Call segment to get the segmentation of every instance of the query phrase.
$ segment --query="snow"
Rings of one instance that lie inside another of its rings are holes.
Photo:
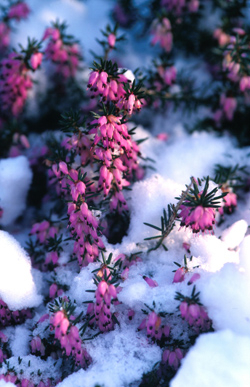
[[[26,205],[26,199],[29,188],[32,178],[32,172],[29,166],[28,159],[24,156],[17,156],[19,157],[4,159],[0,160],[0,206],[3,210],[3,215],[0,219],[0,223],[4,226],[10,225],[16,218],[22,214],[25,209]]]
[[[74,385],[76,387],[94,387],[98,384],[104,387],[118,387],[127,386],[131,383],[137,380],[139,381],[143,373],[151,370],[153,364],[161,359],[161,351],[158,346],[149,344],[145,337],[135,331],[134,327],[131,327],[122,320],[121,323],[121,328],[117,327],[114,331],[108,333],[103,337],[98,337],[87,345],[87,349],[93,359],[93,364],[85,371],[81,370],[77,373],[71,375],[61,383],[57,387],[70,387]]]
[[[240,256],[240,264],[244,269],[249,276],[250,274],[250,235],[246,236],[240,245],[239,258]]]
[[[250,385],[250,369],[249,365],[250,353],[250,338],[247,336],[240,335],[228,330],[201,335],[194,346],[182,361],[182,365],[174,379],[170,383],[170,387],[209,387],[213,386],[220,387],[246,387]]]
[[[216,162],[228,166],[237,164],[250,166],[249,148],[239,149],[233,139],[226,135],[219,136],[204,132],[188,135],[184,127],[185,118],[176,116],[176,123],[156,116],[152,133],[138,125],[136,138],[149,138],[141,146],[143,156],[155,159],[154,163],[146,162],[156,170],[147,169],[144,180],[135,183],[126,195],[131,214],[129,229],[121,243],[114,246],[105,242],[108,253],[112,252],[114,257],[121,253],[129,254],[140,251],[141,261],[130,267],[127,279],[120,284],[121,290],[118,297],[121,304],[115,307],[120,326],[115,325],[115,330],[101,335],[83,344],[94,361],[87,370],[78,370],[57,385],[61,387],[93,387],[99,384],[103,387],[125,387],[131,384],[138,386],[143,374],[152,370],[153,365],[161,359],[162,350],[148,340],[144,331],[136,332],[144,316],[140,310],[155,303],[155,312],[175,313],[179,303],[174,298],[177,291],[189,297],[192,289],[186,285],[194,272],[200,273],[200,278],[195,284],[200,294],[200,299],[213,323],[215,332],[201,335],[182,361],[181,367],[171,383],[171,387],[211,387],[246,387],[250,385],[250,311],[249,307],[250,291],[250,235],[246,235],[250,220],[250,205],[249,192],[239,203],[235,213],[225,218],[225,222],[216,228],[215,235],[194,235],[189,229],[179,228],[179,222],[164,242],[168,250],[147,251],[153,245],[143,239],[160,234],[157,230],[146,226],[144,222],[159,226],[162,212],[171,203],[177,203],[177,198],[190,182],[190,177],[214,176],[214,169]],[[47,310],[42,303],[42,295],[48,295],[48,275],[31,268],[30,259],[15,239],[8,232],[0,231],[0,296],[12,310],[37,307],[34,318],[19,327],[5,329],[13,356],[9,361],[17,370],[24,369],[26,377],[39,369],[47,376],[57,377],[57,368],[53,366],[54,362],[51,357],[45,362],[29,354],[30,329]],[[69,32],[79,38],[84,47],[85,57],[90,63],[89,49],[99,52],[95,38],[99,29],[105,26],[112,3],[94,0],[86,3],[75,0],[55,0],[43,2],[36,0],[26,1],[34,11],[27,23],[21,22],[17,33],[13,32],[14,43],[26,43],[27,35],[41,37],[46,26],[58,17],[61,21],[65,19],[69,25]],[[26,197],[33,176],[26,156],[10,159],[0,160],[0,205],[3,209],[3,216],[0,220],[2,226],[11,226],[17,217],[24,213]],[[68,265],[71,246],[62,254],[55,272],[57,281],[69,287],[66,295],[76,302],[77,310],[85,312],[87,307],[83,302],[93,299],[93,294],[85,291],[95,288],[92,271],[99,267],[100,263],[92,263],[80,270],[73,265]],[[174,271],[177,267],[174,262],[183,266],[184,253],[183,242],[189,243],[192,260],[187,259],[190,272],[186,274],[185,281],[173,284]],[[178,320],[172,330],[173,337],[178,339],[183,332]],[[156,288],[150,288],[143,278],[144,274],[159,283]],[[166,142],[156,139],[156,134],[166,131],[171,134]],[[33,333],[43,335],[48,321],[39,324]],[[131,307],[136,313],[132,321],[128,321],[127,312]],[[10,387],[14,384],[0,381],[0,387]],[[18,356],[23,358],[22,365],[18,364]],[[7,365],[3,365],[1,372],[6,370]],[[127,75],[134,76],[129,69]],[[130,62],[137,59],[130,57]]]
[[[128,195],[130,208],[131,208],[131,220],[128,233],[128,237],[124,237],[123,243],[124,245],[133,240],[135,241],[142,242],[144,238],[160,234],[156,230],[155,231],[142,223],[145,222],[155,225],[159,227],[160,218],[162,214],[163,208],[167,208],[167,205],[171,203],[176,203],[175,197],[181,194],[182,190],[184,190],[185,186],[179,184],[169,179],[164,178],[158,174],[155,174],[147,179],[135,183],[133,187],[133,194],[129,193]]]
[[[18,356],[22,357],[28,355],[30,351],[29,346],[29,338],[30,330],[23,326],[17,326],[14,328],[14,332],[12,336],[13,336],[11,342],[11,348],[13,356]]]
[[[233,249],[239,246],[239,245],[242,241],[246,233],[248,226],[248,225],[246,221],[242,219],[237,222],[236,222],[230,227],[223,231],[221,238],[228,248]]]
[[[201,292],[201,302],[206,306],[209,315],[213,322],[214,327],[216,330],[229,329],[237,333],[250,335],[250,311],[249,307],[250,291],[250,282],[249,273],[240,270],[239,265],[232,263],[226,263],[221,270],[213,274],[208,275],[200,279],[199,285],[199,289]]]
[[[0,261],[0,297],[8,306],[12,310],[20,310],[25,308],[38,306],[42,301],[42,296],[37,294],[36,286],[31,273],[31,264],[29,258],[18,242],[8,233],[4,231],[0,231],[0,244],[1,248]]]

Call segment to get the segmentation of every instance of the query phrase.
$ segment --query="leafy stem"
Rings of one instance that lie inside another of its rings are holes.
[[[191,182],[187,187],[185,191],[182,191],[182,193],[178,202],[176,206],[173,204],[168,205],[168,215],[165,209],[163,211],[163,215],[161,218],[161,228],[150,224],[148,223],[143,223],[146,225],[150,227],[158,230],[161,231],[161,235],[156,236],[147,238],[144,239],[147,240],[155,239],[159,238],[159,241],[152,247],[148,250],[148,254],[150,251],[157,250],[161,245],[166,249],[167,249],[165,245],[163,243],[164,239],[169,235],[172,230],[180,208],[184,201],[187,197],[192,186],[195,182],[194,178],[192,176],[191,178]]]

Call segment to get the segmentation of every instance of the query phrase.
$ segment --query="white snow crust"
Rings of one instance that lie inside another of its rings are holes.
[[[176,122],[155,116],[154,132],[150,133],[141,126],[137,128],[136,139],[149,137],[141,146],[142,155],[155,160],[151,165],[155,170],[147,169],[144,180],[135,183],[126,195],[131,216],[128,232],[119,245],[106,244],[107,252],[112,252],[114,257],[121,253],[130,254],[140,250],[141,261],[130,267],[128,278],[120,284],[122,289],[118,296],[121,303],[115,307],[120,326],[116,325],[114,331],[103,334],[84,344],[93,361],[87,370],[80,370],[59,383],[57,387],[94,387],[98,384],[103,387],[117,387],[138,386],[143,374],[152,370],[155,363],[161,360],[161,349],[155,344],[150,343],[144,331],[136,332],[144,316],[141,311],[147,305],[151,306],[155,302],[155,311],[176,312],[179,302],[174,299],[177,291],[189,296],[193,287],[186,284],[194,272],[200,273],[200,279],[195,283],[202,303],[213,321],[215,332],[201,335],[182,361],[181,366],[170,387],[250,387],[250,236],[247,231],[250,224],[250,196],[248,192],[239,203],[235,213],[225,218],[225,222],[215,230],[215,235],[195,235],[188,229],[179,229],[179,222],[165,241],[168,251],[160,249],[146,253],[151,244],[143,239],[157,235],[158,231],[145,225],[144,221],[159,226],[163,209],[171,203],[176,203],[176,199],[190,182],[190,177],[213,176],[215,163],[227,166],[244,165],[250,168],[249,148],[239,149],[234,140],[226,135],[219,136],[209,133],[186,134],[183,124],[184,118],[177,115]],[[16,240],[8,232],[0,231],[0,296],[12,310],[39,306],[34,318],[25,322],[22,326],[5,329],[10,337],[10,346],[14,356],[9,361],[18,371],[23,367],[25,377],[40,369],[47,376],[58,377],[54,362],[50,357],[46,362],[29,354],[29,330],[47,310],[43,307],[41,292],[48,293],[46,274],[31,269],[30,259]],[[95,38],[100,38],[99,29],[104,28],[108,21],[107,16],[113,3],[96,0],[85,2],[74,0],[56,0],[48,1],[26,0],[33,11],[27,22],[21,22],[17,32],[12,33],[13,43],[26,45],[27,36],[40,38],[48,25],[57,18],[68,21],[69,28],[68,32],[74,34],[84,46],[85,58],[90,61],[89,48],[100,54]],[[25,200],[33,176],[26,156],[10,159],[0,160],[0,206],[4,211],[0,222],[2,226],[9,226],[25,209]],[[95,289],[92,271],[99,267],[99,263],[92,263],[78,272],[74,266],[63,266],[69,259],[70,252],[65,251],[60,266],[55,271],[59,282],[69,287],[66,295],[76,302],[78,312],[84,308],[82,303],[93,296],[85,290]],[[183,265],[184,253],[183,242],[189,243],[193,262],[188,262],[190,272],[186,274],[185,282],[173,283],[174,271],[177,267],[173,261]],[[183,331],[183,326],[173,324],[172,337],[179,338]],[[151,289],[142,277],[147,275],[158,283],[157,287]],[[164,142],[157,139],[155,135],[161,132],[170,133],[168,141]],[[42,335],[47,322],[37,326],[35,333]],[[129,322],[127,314],[130,307],[136,312],[133,320]],[[0,387],[10,387],[14,384],[0,381]],[[138,63],[130,52],[129,61]],[[23,357],[22,365],[18,365],[18,355]],[[6,371],[6,366],[2,365],[1,373]]]
[[[189,353],[182,361],[182,365],[174,379],[170,383],[170,387],[209,387],[213,386],[220,387],[246,387],[250,385],[250,369],[249,365],[250,353],[250,340],[249,336],[244,336],[234,333],[229,330],[224,330],[219,332],[204,334],[199,337],[194,347],[190,349]]]
[[[10,225],[16,218],[22,214],[25,209],[26,205],[26,198],[32,178],[32,172],[29,166],[28,159],[24,156],[17,156],[19,157],[4,159],[0,160],[0,206],[3,210],[3,215],[0,219],[0,223],[4,226]]]
[[[8,306],[12,310],[20,310],[25,308],[38,306],[42,301],[42,296],[37,294],[36,286],[31,273],[31,266],[30,259],[17,241],[8,233],[4,231],[0,231],[0,297]]]

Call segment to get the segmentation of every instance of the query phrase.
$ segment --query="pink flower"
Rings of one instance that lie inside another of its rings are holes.
[[[237,107],[237,102],[236,98],[231,97],[227,97],[224,95],[222,95],[220,101],[220,103],[221,105],[226,118],[227,119],[230,121],[233,119],[234,113]]]
[[[147,329],[147,335],[151,337],[153,339],[160,340],[163,334],[167,337],[169,335],[170,329],[169,327],[161,327],[161,317],[153,311],[142,321],[142,322],[138,328],[138,330]]]
[[[143,278],[147,283],[149,286],[153,288],[158,286],[158,283],[154,280],[151,278],[144,276],[143,277]]]
[[[194,301],[191,301],[191,303],[184,301],[180,304],[179,308],[181,313],[181,317],[185,319],[197,332],[209,330],[211,326],[211,321],[208,316],[203,306],[202,306],[198,304],[192,302]]]
[[[188,285],[191,285],[192,284],[199,279],[200,279],[200,274],[198,273],[194,273],[188,282]]]
[[[186,318],[188,314],[188,306],[187,302],[183,301],[180,305],[180,309],[181,315],[182,318]]]
[[[167,85],[171,86],[175,81],[176,79],[176,74],[177,72],[175,67],[173,66],[169,67],[168,66],[165,70],[165,71],[163,75],[163,79]]]
[[[0,50],[4,50],[9,46],[10,40],[10,28],[4,22],[0,21]]]
[[[243,76],[240,81],[240,89],[243,93],[246,89],[250,89],[250,76]]]
[[[160,133],[156,136],[159,140],[163,141],[167,141],[169,137],[167,133]]]
[[[116,38],[115,34],[111,33],[110,35],[109,33],[108,39],[108,43],[111,49],[112,48],[115,46]]]
[[[220,46],[224,46],[228,44],[229,44],[230,40],[230,36],[224,32],[223,31],[222,29],[218,28],[214,31],[214,33],[213,35],[215,39],[217,39]]]
[[[186,272],[185,268],[181,267],[177,269],[174,276],[173,283],[183,282],[185,277]]]
[[[33,54],[32,55],[30,60],[31,68],[32,66],[33,70],[35,70],[40,66],[42,61],[43,55],[41,52],[37,52]]]
[[[56,283],[54,283],[50,286],[49,293],[49,297],[53,299],[55,298],[58,290],[58,287]]]

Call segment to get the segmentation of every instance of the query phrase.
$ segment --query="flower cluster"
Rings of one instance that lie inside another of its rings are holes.
[[[215,182],[221,185],[221,191],[227,194],[223,198],[222,206],[219,210],[219,212],[222,216],[224,212],[225,213],[229,214],[233,212],[233,211],[237,206],[237,189],[245,187],[245,180],[248,173],[246,170],[246,166],[239,166],[238,164],[234,166],[225,166],[217,164],[215,168]]]
[[[224,119],[229,120],[227,121],[232,121],[235,112],[237,108],[237,99],[231,95],[229,94],[228,96],[224,94],[223,93],[220,97],[220,107],[214,113],[214,119],[217,124],[220,124],[221,120]]]
[[[0,51],[3,51],[9,46],[10,42],[10,31],[11,33],[10,22],[13,20],[18,22],[22,19],[26,19],[30,12],[30,10],[28,6],[25,2],[21,1],[16,1],[15,3],[11,4],[10,5],[5,11],[5,15],[4,16],[0,22]]]
[[[173,11],[177,17],[183,14],[183,12],[187,10],[188,12],[193,13],[197,12],[198,8],[199,10],[199,4],[200,6],[199,0],[190,0],[186,1],[180,0],[162,0],[161,3],[161,5],[167,9],[169,11]]]
[[[120,303],[117,299],[117,295],[119,291],[117,282],[119,278],[117,274],[116,269],[119,265],[119,260],[114,263],[114,267],[110,266],[112,258],[112,254],[111,253],[106,261],[106,258],[102,252],[102,263],[100,268],[93,271],[98,273],[94,277],[94,281],[97,288],[95,291],[95,302],[89,302],[87,310],[87,314],[89,317],[89,325],[91,326],[96,325],[101,332],[106,332],[112,330],[114,326],[116,319],[115,315],[112,310],[112,304]]]
[[[87,368],[88,364],[90,363],[91,359],[86,350],[82,346],[82,342],[80,337],[78,328],[74,325],[72,323],[69,319],[65,311],[58,311],[51,317],[50,322],[51,326],[51,330],[55,330],[55,339],[59,340],[62,349],[66,356],[73,356],[74,360],[77,367]]]
[[[45,354],[45,347],[39,335],[38,335],[34,337],[33,337],[30,343],[31,351],[31,353],[36,355],[39,356],[44,356]]]
[[[9,309],[8,305],[2,300],[0,298],[0,325],[4,327],[12,325],[21,324],[28,318],[32,318],[32,313],[29,309],[25,309],[13,311]]]
[[[52,61],[56,66],[56,73],[62,76],[66,80],[71,77],[75,76],[80,64],[81,56],[79,45],[67,35],[65,34],[66,24],[59,24],[55,23],[52,27],[47,28],[45,32],[43,37],[43,41],[49,40],[46,48],[45,49],[45,55],[47,59]]]
[[[42,53],[39,52],[40,44],[35,41],[29,41],[28,47],[26,50],[22,49],[21,53],[11,52],[6,59],[1,60],[0,85],[1,92],[0,97],[2,105],[1,110],[8,114],[12,113],[12,115],[16,117],[21,114],[28,96],[28,91],[33,87],[33,83],[30,72],[35,70],[40,66],[42,58]]]
[[[227,32],[221,28],[217,28],[214,33],[214,36],[218,41],[220,48],[219,52],[220,52],[222,59],[220,71],[223,75],[224,91],[221,93],[219,101],[220,107],[214,112],[214,119],[217,126],[220,126],[222,121],[225,120],[231,121],[234,119],[237,108],[239,108],[239,102],[245,101],[248,104],[250,85],[250,69],[248,57],[249,43],[249,37],[245,30],[244,30],[238,26],[230,29],[226,28]]]
[[[62,296],[64,292],[63,293],[63,289],[59,288],[58,284],[56,283],[52,283],[49,289],[49,296],[51,299],[55,299],[54,298]]]
[[[180,307],[181,317],[187,321],[189,325],[194,327],[201,331],[208,331],[211,327],[211,321],[208,316],[208,315],[203,306],[196,303],[188,303],[187,301],[183,301],[180,305]]]
[[[117,299],[117,292],[115,286],[108,280],[103,279],[99,283],[95,292],[95,303],[91,303],[88,305],[87,314],[92,315],[94,312],[94,316],[90,319],[89,324],[92,325],[97,325],[101,332],[106,332],[112,330],[114,326],[114,322],[112,318],[111,303],[112,299],[115,300]]]
[[[161,341],[162,337],[166,338],[169,337],[170,333],[170,327],[167,325],[162,325],[162,321],[161,316],[154,312],[156,311],[151,311],[146,318],[144,318],[142,322],[138,328],[138,330],[141,330],[145,328],[147,329],[147,333],[148,337],[150,337],[154,340]]]
[[[213,208],[205,208],[201,205],[191,209],[191,210],[184,205],[181,207],[181,211],[179,215],[181,219],[181,226],[185,226],[186,227],[190,226],[193,232],[193,233],[197,233],[201,231],[203,232],[207,230],[212,231],[215,223],[215,209]]]
[[[37,240],[40,244],[44,244],[48,243],[48,239],[50,238],[54,238],[55,236],[58,232],[58,227],[53,226],[48,220],[45,220],[40,223],[37,223],[33,224],[32,229],[31,227],[30,235],[35,235]]]
[[[138,164],[137,160],[139,152],[139,146],[132,140],[131,136],[128,132],[128,128],[126,124],[122,122],[122,117],[107,113],[107,115],[98,117],[91,122],[92,128],[89,133],[94,135],[94,145],[96,145],[95,154],[95,158],[100,164],[98,188],[102,193],[105,199],[112,192],[112,198],[110,202],[110,206],[111,210],[117,209],[121,212],[128,209],[126,202],[122,193],[123,188],[130,184],[125,176],[131,177],[138,168]]]
[[[181,220],[181,226],[191,227],[193,233],[204,232],[207,230],[209,231],[213,231],[213,227],[215,223],[215,209],[221,207],[220,199],[224,197],[226,194],[225,192],[218,196],[215,196],[218,191],[218,186],[209,192],[208,190],[209,186],[209,177],[207,177],[204,189],[200,191],[196,182],[193,182],[193,188],[191,188],[189,193],[183,203],[180,207],[181,212],[177,215]]]
[[[172,367],[176,370],[179,368],[180,362],[183,357],[184,357],[183,350],[180,348],[174,348],[173,350],[167,349],[164,350],[162,356],[162,363],[166,366]]]
[[[113,101],[111,102],[116,103],[124,97],[126,93],[124,89],[124,84],[130,81],[123,73],[119,73],[116,65],[113,65],[111,61],[101,62],[101,65],[96,65],[96,69],[95,67],[90,74],[88,82],[88,88],[92,97],[96,97],[100,96],[102,101]]]
[[[89,209],[87,203],[85,202],[78,206],[73,203],[69,203],[68,207],[68,211],[70,231],[72,236],[75,240],[73,252],[77,257],[80,266],[88,264],[89,262],[93,262],[99,255],[99,249],[104,249],[104,245],[102,240],[98,233],[99,233],[98,224],[97,220]]]
[[[231,213],[236,206],[237,208],[237,196],[233,191],[233,190],[229,185],[225,184],[221,186],[221,191],[227,193],[225,197],[223,199],[223,205],[220,209],[219,207],[219,213],[222,215],[225,211]]]
[[[1,64],[2,65],[1,72],[0,86],[1,90],[1,100],[2,104],[1,109],[4,111],[11,112],[14,116],[18,116],[23,110],[24,105],[27,97],[28,90],[32,88],[32,82],[31,78],[29,74],[29,70],[24,62],[23,57],[18,55],[15,53],[11,53],[8,58],[3,60]]]
[[[162,20],[156,19],[153,22],[151,32],[153,36],[152,41],[151,39],[151,44],[154,45],[159,42],[160,46],[167,52],[169,52],[172,50],[173,38],[171,26],[171,24],[168,18],[164,17],[163,18]]]
[[[158,66],[157,67],[157,71],[161,79],[164,81],[165,85],[171,86],[175,81],[176,79],[177,70],[176,69],[174,66],[166,66],[160,65]],[[155,82],[155,86],[158,88],[161,88],[163,83],[158,81],[158,83]]]
[[[177,292],[175,299],[181,301],[179,308],[181,315],[181,317],[187,321],[189,325],[193,327],[198,334],[201,332],[210,330],[212,326],[212,322],[204,308],[201,304],[199,300],[199,292],[195,293],[196,290],[194,285],[192,292],[191,297],[184,297],[181,293]]]
[[[245,31],[240,28],[234,28],[233,33],[238,36],[238,41],[235,35],[230,36],[228,40],[225,45],[223,54],[224,58],[222,63],[223,69],[226,73],[228,78],[233,82],[238,82],[242,83],[242,87],[245,83],[244,80],[249,78],[244,75],[244,57],[245,47],[241,44],[246,40],[244,39]],[[236,55],[233,52],[238,51]],[[245,70],[249,70],[247,67]],[[242,81],[243,78],[243,83]]]

